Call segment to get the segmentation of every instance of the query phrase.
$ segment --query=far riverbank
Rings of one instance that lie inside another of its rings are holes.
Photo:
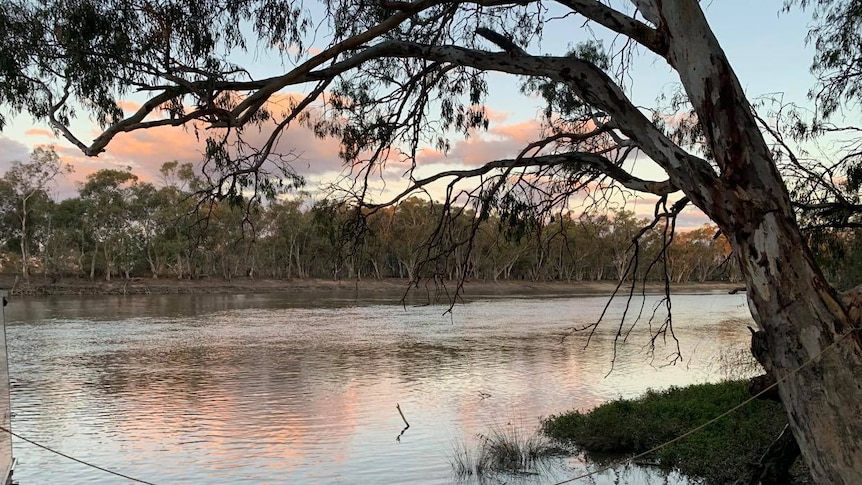
[[[401,298],[409,289],[412,297],[434,296],[436,290],[442,298],[455,292],[457,281],[446,281],[437,289],[433,281],[422,282],[418,288],[410,287],[408,279],[368,279],[356,280],[235,278],[231,280],[212,278],[190,280],[142,278],[118,279],[110,281],[75,278],[46,279],[42,276],[33,276],[28,283],[13,275],[0,275],[0,289],[9,290],[13,296],[34,297],[56,295],[123,295],[146,294],[234,294],[319,292],[355,293],[373,295],[390,295]],[[551,282],[509,281],[467,281],[461,294],[467,297],[506,295],[610,295],[617,283],[609,281]],[[671,286],[673,293],[729,292],[741,285],[736,283],[718,282],[686,283]],[[646,286],[647,293],[660,293],[664,291],[664,284],[650,281]]]

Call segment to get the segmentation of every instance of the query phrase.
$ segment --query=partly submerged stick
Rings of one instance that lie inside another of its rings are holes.
[[[400,433],[396,438],[396,441],[400,442],[400,438],[404,433],[410,426],[410,425],[407,421],[400,407],[400,404],[396,403],[396,409],[397,409],[405,424],[405,426]]]

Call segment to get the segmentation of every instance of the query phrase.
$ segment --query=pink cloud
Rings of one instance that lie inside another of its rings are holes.
[[[55,138],[55,134],[51,131],[46,129],[36,128],[31,128],[24,131],[25,135],[39,137]]]
[[[536,119],[512,124],[493,124],[487,132],[476,132],[471,137],[454,141],[450,150],[444,157],[442,153],[435,151],[429,151],[423,154],[422,162],[441,162],[446,160],[471,166],[480,165],[493,160],[515,158],[529,143],[538,139],[540,127]]]
[[[143,180],[159,180],[159,169],[163,163],[174,160],[198,164],[201,160],[206,138],[211,133],[201,129],[198,140],[193,128],[162,127],[153,129],[134,131],[117,135],[97,159],[87,159],[74,149],[67,147],[62,148],[64,154],[76,168],[75,179],[82,180],[85,175],[101,168],[132,167],[132,171]],[[421,164],[436,163],[478,165],[492,160],[516,156],[523,147],[538,136],[539,124],[534,120],[506,125],[508,113],[486,108],[486,113],[493,126],[486,132],[476,132],[469,138],[455,141],[452,149],[447,155],[433,149],[423,149],[420,156]],[[276,151],[297,155],[294,167],[300,174],[311,176],[339,172],[344,167],[338,155],[340,148],[337,140],[317,138],[310,129],[296,124],[282,133],[276,146]],[[277,119],[304,97],[304,93],[282,93],[273,97],[267,106]],[[243,134],[243,139],[253,146],[264,146],[274,125],[270,124],[261,129],[249,128]],[[139,109],[140,104],[130,101],[120,101],[119,106],[128,113]],[[392,168],[402,171],[404,166],[392,162]],[[34,130],[32,134],[45,135],[46,130]]]
[[[117,101],[117,104],[123,111],[127,116],[132,113],[136,112],[140,109],[142,105],[137,102],[125,100]]]
[[[523,121],[523,122],[511,124],[502,124],[492,125],[488,131],[493,134],[525,143],[529,143],[538,139],[541,128],[539,122],[534,119]]]
[[[119,134],[108,146],[104,156],[118,162],[125,163],[132,166],[138,166],[145,169],[152,168],[158,169],[163,163],[174,160],[185,161],[196,161],[200,158],[199,143],[192,132],[179,128],[171,128],[162,127]]]
[[[87,163],[77,150],[65,148],[67,155],[75,154],[75,165],[108,167],[131,166],[133,172],[144,180],[150,181],[159,180],[159,168],[166,162],[174,160],[199,164],[203,159],[206,136],[219,136],[219,133],[202,130],[196,135],[193,128],[171,127],[161,127],[118,134],[107,147],[106,151],[96,159],[88,159]],[[341,169],[339,146],[335,140],[319,139],[310,129],[300,126],[290,127],[282,133],[275,147],[274,152],[294,154],[297,158],[293,165],[299,174],[312,174]],[[261,129],[249,128],[243,132],[242,138],[252,146],[260,147],[265,144],[274,125],[270,124]]]
[[[74,194],[74,181],[83,181],[86,176],[102,168],[120,168],[131,165],[133,172],[143,181],[160,182],[159,169],[163,163],[175,160],[200,165],[205,144],[204,140],[211,132],[202,129],[198,140],[192,128],[163,127],[120,134],[107,146],[107,151],[96,158],[85,157],[75,148],[67,144],[56,147],[64,160],[76,169],[60,192]],[[453,138],[451,149],[446,153],[427,147],[421,149],[417,160],[423,174],[431,170],[458,168],[460,166],[474,167],[494,160],[514,158],[530,143],[541,138],[541,124],[535,119],[508,123],[509,114],[501,111],[486,110],[491,123],[489,130],[473,132],[469,138]],[[299,158],[292,164],[297,172],[308,177],[310,183],[332,177],[343,170],[343,164],[338,155],[340,147],[337,140],[317,138],[309,128],[296,124],[281,134],[276,150],[283,153],[292,152]],[[268,106],[277,119],[294,104],[305,96],[300,93],[288,93],[275,96]],[[244,140],[253,146],[262,147],[274,126],[271,122],[261,129],[247,128],[243,134]],[[408,167],[404,164],[394,162],[399,157],[392,155],[384,177],[393,183]],[[699,227],[705,219],[700,215],[687,213],[680,219],[688,227]],[[641,200],[634,206],[639,216],[651,214],[654,201]],[[32,135],[43,135],[43,130],[34,129]],[[126,103],[123,107],[135,108],[135,103]]]
[[[485,114],[488,119],[490,123],[494,124],[501,123],[505,122],[509,117],[509,113],[502,111],[498,111],[487,106],[484,107]],[[479,108],[477,105],[472,108]]]

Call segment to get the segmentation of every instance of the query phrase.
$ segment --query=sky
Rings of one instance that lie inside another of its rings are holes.
[[[750,98],[782,92],[785,100],[806,104],[808,91],[815,82],[809,69],[814,51],[804,44],[811,16],[803,12],[780,13],[784,0],[714,0],[701,2],[716,34]],[[19,115],[13,118],[0,135],[0,173],[4,172],[12,160],[26,160],[33,147],[53,144],[63,160],[74,166],[74,173],[55,187],[55,196],[61,198],[75,195],[75,184],[99,169],[129,167],[143,181],[159,183],[158,169],[164,161],[197,162],[201,160],[202,145],[189,130],[174,128],[151,129],[119,135],[98,158],[88,158],[64,139],[55,137],[46,124]],[[454,168],[473,167],[490,160],[513,157],[528,143],[536,139],[539,128],[537,116],[543,105],[538,98],[525,96],[519,92],[517,79],[499,74],[489,76],[490,93],[487,103],[491,123],[487,132],[474,134],[468,139],[452,139],[452,150],[445,154],[429,150],[424,154],[422,173]],[[287,130],[280,146],[292,148],[300,157],[295,168],[308,179],[310,189],[314,194],[318,184],[333,180],[341,170],[336,141],[316,139],[307,129],[298,127]],[[629,88],[634,103],[643,106],[654,106],[656,97],[673,89],[676,78],[663,61],[643,56],[634,61]],[[530,53],[561,54],[570,46],[589,37],[580,27],[581,21],[567,21],[566,25],[549,25],[540,44],[527,47]],[[242,63],[257,76],[277,75],[282,67],[274,57],[265,53],[245,56]],[[654,197],[621,202],[628,209],[644,215],[652,213]],[[696,227],[706,222],[704,216],[694,209],[683,214],[679,222],[681,228]],[[82,138],[95,137],[99,129],[85,120],[77,120],[74,126]],[[665,178],[646,161],[638,161],[637,173],[658,180]],[[389,172],[396,177],[404,172],[404,167],[393,166]],[[382,191],[393,191],[399,186],[396,179]],[[135,99],[129,99],[124,108],[136,109]],[[251,134],[249,138],[262,141],[266,134]]]

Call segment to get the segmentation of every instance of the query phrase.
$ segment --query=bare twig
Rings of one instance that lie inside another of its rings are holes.
[[[406,430],[410,428],[410,424],[407,421],[400,407],[400,404],[396,403],[396,408],[405,424],[405,427],[401,430],[400,434],[396,437],[396,441],[400,442],[400,440],[402,436],[406,431]]]

